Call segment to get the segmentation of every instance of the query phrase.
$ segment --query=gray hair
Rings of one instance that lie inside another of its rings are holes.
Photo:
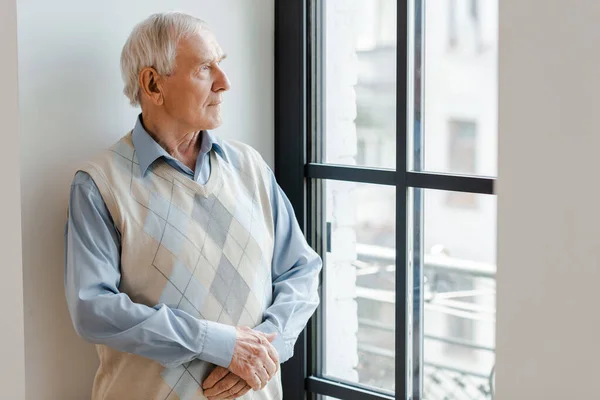
[[[152,67],[161,75],[171,74],[175,66],[176,48],[179,40],[196,32],[206,26],[205,22],[193,16],[180,12],[164,12],[151,15],[145,20],[136,25],[122,49],[121,58],[121,71],[125,86],[124,93],[130,100],[131,105],[136,106],[140,104],[140,95],[139,74],[143,68]]]

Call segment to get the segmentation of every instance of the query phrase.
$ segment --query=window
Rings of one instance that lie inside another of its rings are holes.
[[[449,146],[449,165],[450,171],[457,173],[468,175],[474,175],[476,172],[476,124],[471,121],[452,120],[449,124],[450,145]]]
[[[476,175],[476,125],[473,121],[451,120],[449,124],[449,149],[448,154],[449,166],[449,170],[459,174],[472,175]],[[472,193],[462,192],[449,192],[447,199],[448,205],[456,207],[473,208],[477,207],[477,196]]]
[[[457,0],[448,0],[448,44],[451,49],[455,49],[458,44],[458,32],[457,9]]]
[[[420,0],[401,2],[393,0],[292,0],[276,3],[276,176],[291,201],[309,241],[325,260],[321,282],[321,305],[296,346],[294,357],[282,367],[286,399],[322,398],[369,399],[491,400],[491,380],[494,363],[496,202],[493,191],[496,167],[496,8],[468,0],[447,0],[448,8]],[[479,25],[493,44],[486,53],[447,52],[452,32],[442,21],[457,21],[457,46],[461,46],[463,24]]]
[[[447,0],[448,12],[447,10],[448,36],[447,42],[450,50],[456,50],[462,48],[469,47],[476,52],[484,51],[481,27],[481,6],[479,0]]]

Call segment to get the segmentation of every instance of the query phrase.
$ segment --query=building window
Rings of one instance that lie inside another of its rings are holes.
[[[448,3],[448,45],[450,49],[455,49],[458,44],[458,23],[457,16],[458,18],[457,7],[457,0],[448,0],[447,5]]]
[[[476,175],[476,153],[477,127],[476,123],[472,121],[456,120],[451,120],[448,125],[449,139],[448,154],[449,166],[448,170],[458,174],[469,175]],[[469,208],[477,208],[477,196],[472,193],[462,192],[448,192],[447,204],[454,207]]]
[[[461,48],[470,48],[480,53],[484,48],[482,33],[481,8],[480,0],[447,0],[447,21],[448,27],[447,31],[448,39],[447,41],[449,49],[454,50]]]
[[[495,178],[478,175],[477,142],[494,143],[495,130],[481,130],[495,124],[495,98],[486,95],[472,96],[494,86],[467,79],[459,85],[443,69],[450,64],[463,76],[495,80],[495,72],[477,62],[456,63],[444,49],[453,33],[442,22],[453,19],[436,5],[422,0],[408,1],[291,0],[276,2],[276,86],[275,113],[276,153],[275,175],[292,203],[309,242],[325,260],[321,280],[321,304],[295,348],[295,356],[282,366],[286,400],[313,398],[429,399],[490,400],[492,395],[489,383],[494,364],[495,300]],[[469,9],[466,0],[449,0],[456,5],[456,23],[468,18],[480,21],[493,20],[498,15],[483,15],[494,7]],[[446,120],[444,116],[457,114],[473,116],[473,120]],[[457,39],[460,46],[461,28],[457,28]],[[482,169],[494,170],[493,164]]]

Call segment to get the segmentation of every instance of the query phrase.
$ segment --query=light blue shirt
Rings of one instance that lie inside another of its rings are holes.
[[[65,231],[65,287],[68,306],[75,329],[80,336],[93,343],[103,344],[120,351],[137,354],[154,360],[166,367],[174,367],[197,358],[226,368],[231,362],[236,340],[236,331],[234,327],[211,321],[198,319],[180,310],[161,304],[151,307],[133,302],[126,294],[119,291],[120,277],[120,235],[95,183],[87,173],[78,171],[71,185],[68,220]],[[273,342],[282,363],[291,358],[295,341],[318,305],[317,281],[322,265],[321,259],[308,245],[296,220],[291,204],[271,173],[272,208],[274,221],[274,248],[272,260],[273,300],[263,315],[263,323],[254,328],[265,333],[277,332],[277,339]],[[144,129],[140,116],[133,131],[132,138],[142,174],[158,159],[163,158],[171,166],[181,171],[200,184],[206,184],[210,175],[210,151],[214,151],[224,162],[229,162],[223,147],[228,145],[204,130],[200,150],[194,171],[169,155]]]

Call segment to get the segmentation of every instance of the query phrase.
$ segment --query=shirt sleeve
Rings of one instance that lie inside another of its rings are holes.
[[[319,276],[322,266],[321,258],[308,244],[296,219],[291,203],[276,181],[271,171],[271,193],[275,230],[274,252],[272,262],[273,294],[273,302],[264,313],[264,322],[254,329],[267,333],[277,333],[277,337],[273,343],[280,356],[280,364],[293,357],[294,344],[319,304],[318,283]]]
[[[161,304],[151,307],[133,302],[128,295],[119,291],[120,276],[120,237],[97,187],[90,176],[84,172],[78,172],[73,181],[70,194],[69,215],[65,231],[65,291],[69,310],[76,332],[88,342],[106,345],[119,351],[137,354],[154,360],[166,367],[174,367],[196,359],[200,359],[227,368],[232,358],[236,340],[236,331],[234,327],[215,322],[198,319],[180,310]]]

